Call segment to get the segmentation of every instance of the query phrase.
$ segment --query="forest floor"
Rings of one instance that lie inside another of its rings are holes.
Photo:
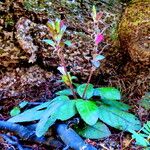
[[[66,50],[66,58],[69,58],[68,63],[71,72],[78,76],[80,80],[84,82],[87,78],[90,66],[89,67],[83,56],[89,56],[92,47],[90,34],[92,26],[91,19],[91,7],[94,3],[103,12],[105,16],[103,19],[105,19],[107,25],[113,27],[113,28],[105,32],[106,39],[100,47],[100,49],[107,45],[109,46],[103,52],[107,59],[102,64],[101,68],[94,75],[92,81],[95,86],[103,85],[104,86],[114,86],[120,88],[123,94],[123,101],[131,106],[132,106],[131,112],[137,115],[140,119],[142,123],[146,122],[149,118],[149,112],[140,106],[139,105],[139,101],[146,91],[150,90],[149,83],[149,70],[143,66],[139,66],[139,64],[132,62],[128,54],[121,50],[118,36],[116,32],[116,26],[120,18],[126,4],[114,3],[109,4],[96,1],[88,0],[83,3],[79,1],[74,4],[70,2],[66,3],[65,1],[53,0],[49,1],[49,0],[34,1],[30,0],[1,0],[0,3],[0,53],[1,68],[0,77],[0,120],[7,121],[10,117],[10,111],[22,101],[37,102],[44,102],[55,97],[55,92],[61,89],[65,86],[57,82],[60,78],[57,68],[59,64],[58,58],[52,54],[51,50],[40,41],[45,37],[48,37],[47,32],[45,29],[45,25],[48,19],[61,18],[68,24],[68,32],[65,36],[76,44],[75,50]],[[123,150],[123,147],[127,146],[131,139],[131,135],[127,133],[118,130],[112,129],[112,135],[108,138],[97,140],[86,140],[86,142],[93,145],[99,149],[110,150]],[[52,145],[41,144],[31,141],[27,141],[18,138],[21,144],[25,147],[35,150],[49,150],[54,149],[61,150],[65,146],[58,136],[57,137],[55,131],[53,128],[45,135],[52,141]],[[16,148],[13,144],[9,144],[2,138],[0,138],[0,149],[5,150],[15,150]],[[140,146],[135,145],[134,139],[126,149],[127,150],[142,150]],[[9,135],[17,136],[14,133],[4,130],[0,132]],[[76,67],[74,67],[74,63],[78,63]],[[23,32],[20,30],[23,25]],[[73,60],[77,58],[77,61]],[[29,22],[29,27],[27,22]]]

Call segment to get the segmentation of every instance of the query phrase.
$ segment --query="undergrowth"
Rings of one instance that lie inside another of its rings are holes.
[[[75,82],[76,77],[71,75],[67,70],[67,65],[64,58],[65,46],[74,46],[70,41],[63,39],[63,36],[65,32],[67,27],[64,22],[59,19],[54,20],[56,21],[49,20],[47,24],[52,39],[43,39],[43,43],[44,42],[48,44],[54,48],[54,53],[56,53],[59,58],[61,63],[58,67],[62,77],[61,82],[64,82],[67,88],[55,93],[57,96],[53,99],[39,105],[33,108],[23,111],[25,112],[20,113],[20,108],[15,108],[11,113],[13,117],[8,120],[10,122],[26,122],[37,121],[36,132],[36,136],[40,137],[46,133],[51,126],[55,124],[58,120],[65,121],[74,117],[79,117],[82,123],[82,127],[76,126],[77,132],[83,137],[93,139],[97,139],[107,137],[111,135],[111,130],[107,127],[112,127],[124,131],[131,132],[139,145],[148,146],[149,134],[149,122],[145,124],[142,130],[145,134],[134,132],[141,129],[141,123],[136,116],[128,112],[130,106],[122,102],[121,101],[121,94],[118,88],[110,87],[101,87],[95,88],[93,84],[90,83],[93,73],[96,69],[100,67],[100,61],[106,58],[102,55],[102,51],[98,52],[98,45],[103,41],[104,37],[103,33],[104,29],[99,29],[99,25],[103,12],[96,12],[95,6],[93,6],[92,11],[92,16],[94,25],[93,28],[93,32],[92,36],[94,45],[92,53],[92,59],[88,62],[92,64],[92,66],[87,83],[79,83],[81,84]],[[27,103],[23,103],[21,106],[22,109]]]

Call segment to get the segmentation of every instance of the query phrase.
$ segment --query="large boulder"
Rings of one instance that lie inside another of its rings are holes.
[[[129,52],[131,59],[135,62],[141,62],[144,64],[150,64],[150,39],[149,35],[150,27],[150,13],[149,15],[150,9],[150,1],[148,0],[133,0],[130,5],[126,7],[125,11],[122,16],[119,27],[119,34],[121,45],[123,49],[124,50]]]

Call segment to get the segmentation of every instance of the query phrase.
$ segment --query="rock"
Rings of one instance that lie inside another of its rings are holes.
[[[149,65],[150,63],[150,32],[149,34],[150,28],[150,13],[149,15],[150,9],[150,5],[149,0],[133,0],[131,4],[126,8],[121,19],[119,27],[119,34],[121,45],[123,49],[124,50],[129,52],[131,59],[135,62],[141,62],[144,64]]]

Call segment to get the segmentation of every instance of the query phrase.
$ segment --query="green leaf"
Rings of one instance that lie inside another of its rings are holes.
[[[96,20],[96,8],[93,4],[92,11],[92,17],[95,22]]]
[[[93,125],[97,122],[98,118],[98,108],[95,103],[91,101],[87,101],[80,99],[78,99],[76,103],[76,106],[79,113],[82,119],[89,125]]]
[[[105,123],[117,129],[122,130],[128,131],[132,129],[133,130],[139,130],[141,128],[141,124],[139,120],[132,114],[122,111],[114,107],[107,106],[103,105],[102,104],[99,108],[99,119],[101,120]]]
[[[8,120],[10,122],[27,122],[41,119],[42,115],[46,112],[45,111],[49,105],[50,105],[54,102],[59,101],[57,102],[65,100],[69,100],[70,99],[66,96],[59,96],[54,99],[48,102],[46,102],[31,109],[29,109],[18,115],[13,117]]]
[[[7,121],[12,122],[27,122],[37,120],[39,120],[42,116],[45,111],[45,110],[47,107],[51,102],[46,102],[42,104],[31,109],[29,109],[18,115],[13,117],[14,118],[11,118]]]
[[[65,75],[62,75],[62,79],[65,84],[69,86],[71,81],[72,84],[72,81],[70,73],[68,71],[68,77],[65,73]],[[69,76],[69,80],[68,78]]]
[[[58,119],[62,120],[63,121],[67,120],[74,116],[77,112],[75,105],[76,101],[74,100],[70,100],[72,101],[68,101],[65,103],[60,107],[59,106],[59,111],[55,111],[54,116]]]
[[[68,101],[70,99],[66,96],[59,96],[54,99],[53,103],[48,106],[40,120],[37,125],[36,130],[36,134],[39,138],[40,137],[44,134],[45,134],[45,133],[51,125],[54,125],[52,124],[56,121],[57,117],[55,116],[55,112],[58,111],[59,111],[60,107]]]
[[[54,31],[55,30],[55,26],[54,21],[50,20],[47,22],[47,26],[49,27],[50,31]]]
[[[124,103],[116,101],[104,100],[102,100],[103,102],[104,103],[111,106],[116,107],[116,108],[124,111],[128,111],[131,107],[128,105]]]
[[[100,67],[100,62],[99,61],[91,60],[93,66],[97,68]]]
[[[136,140],[136,144],[139,145],[146,147],[150,146],[150,139],[149,141],[150,137],[150,121],[147,121],[143,126],[139,133],[136,132],[132,130],[130,130],[128,131],[132,133],[132,138]]]
[[[100,96],[102,100],[120,100],[121,99],[121,95],[119,90],[113,87],[104,87],[100,88],[96,88],[94,91],[94,95],[96,96]]]
[[[57,33],[61,32],[60,31],[60,19],[57,18],[55,22],[55,28]]]
[[[86,99],[90,99],[93,95],[94,89],[92,84],[89,84],[86,90],[86,92],[84,98]],[[77,92],[82,99],[83,94],[87,84],[83,84],[77,87]]]
[[[71,41],[67,40],[64,42],[68,47],[72,46],[72,45]]]
[[[60,32],[61,38],[66,30],[67,26],[65,25],[64,24],[61,28]]]
[[[150,110],[150,92],[147,92],[142,98],[140,102],[140,106],[144,107],[146,110]]]
[[[60,95],[69,95],[67,96],[73,95],[71,89],[64,89],[66,90],[62,90],[55,93],[55,94]]]
[[[11,117],[12,116],[16,116],[17,115],[21,113],[19,112],[21,112],[19,107],[14,107],[10,112]]]
[[[60,34],[56,35],[54,39],[55,39],[56,42],[57,40],[58,44],[61,40],[62,36],[61,32]]]
[[[45,42],[53,47],[55,47],[55,44],[53,40],[47,39],[45,39],[41,41]]]
[[[86,138],[93,139],[98,139],[106,137],[108,137],[112,134],[111,133],[107,126],[103,123],[99,121],[97,123],[92,126],[87,126],[83,129],[79,131],[79,134],[84,137]]]
[[[136,144],[142,146],[147,147],[150,143],[147,141],[149,140],[147,140],[139,134],[134,131],[135,130],[130,130],[130,131],[132,134],[132,138],[136,140]]]
[[[99,61],[104,59],[105,57],[102,55],[97,55],[94,59],[95,61]]]
[[[56,118],[52,116],[46,119],[47,120],[41,119],[40,121],[37,125],[36,130],[36,135],[37,137],[41,137],[43,135],[48,131],[49,127],[53,125],[55,123],[56,119]]]
[[[28,103],[27,101],[24,101],[20,103],[19,106],[20,108],[24,108]]]
[[[77,83],[73,83],[73,84],[76,88],[80,86],[81,85]]]

